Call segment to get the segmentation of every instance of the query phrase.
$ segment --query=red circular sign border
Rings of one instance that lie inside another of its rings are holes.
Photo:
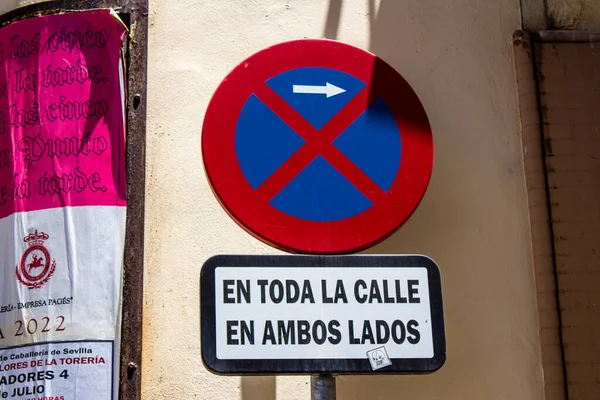
[[[302,253],[336,254],[355,252],[369,247],[383,240],[397,230],[410,216],[422,199],[429,182],[433,165],[433,141],[430,127],[425,111],[416,94],[405,80],[391,66],[367,51],[335,41],[323,39],[303,39],[278,44],[255,53],[232,70],[215,91],[207,109],[202,130],[202,152],[206,174],[214,194],[231,217],[249,233],[268,244],[286,251]],[[235,128],[240,111],[258,83],[263,85],[268,79],[285,71],[302,67],[322,67],[336,69],[354,76],[366,83],[372,98],[382,98],[392,110],[401,133],[401,163],[396,177],[383,202],[353,217],[334,222],[314,222],[290,216],[265,203],[261,203],[242,173],[235,152]]]

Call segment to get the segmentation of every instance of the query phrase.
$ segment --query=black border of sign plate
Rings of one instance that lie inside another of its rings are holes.
[[[200,307],[202,360],[207,369],[214,373],[229,375],[315,374],[320,373],[343,374],[417,374],[434,372],[442,366],[446,359],[446,347],[440,272],[438,266],[431,258],[421,255],[343,255],[339,256],[285,255],[217,255],[207,260],[202,267],[200,279]],[[414,359],[391,359],[393,365],[373,372],[367,356],[363,359],[265,359],[224,360],[216,358],[215,272],[217,267],[288,267],[292,268],[311,267],[375,268],[380,267],[395,267],[399,268],[422,267],[427,268],[431,311],[434,357]]]

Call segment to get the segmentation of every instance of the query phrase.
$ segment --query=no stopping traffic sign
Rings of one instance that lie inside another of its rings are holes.
[[[417,96],[405,80],[390,66],[370,53],[352,46],[330,40],[297,40],[276,45],[256,53],[237,66],[221,83],[208,106],[202,132],[202,151],[206,172],[214,193],[231,217],[254,236],[278,248],[301,253],[346,253],[366,248],[382,240],[400,227],[417,207],[428,185],[433,165],[433,141],[427,116]]]

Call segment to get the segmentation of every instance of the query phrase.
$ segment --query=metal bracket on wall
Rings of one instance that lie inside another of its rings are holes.
[[[119,398],[123,400],[141,399],[142,331],[144,244],[145,173],[146,125],[146,90],[148,14],[148,0],[55,0],[30,5],[13,10],[0,16],[0,26],[4,26],[12,22],[41,15],[105,8],[112,8],[127,26],[130,31],[123,44],[127,82],[126,89],[126,133],[127,213],[124,261],[123,304],[119,390]]]
[[[543,30],[539,31],[526,32],[531,38],[533,42],[538,43],[595,43],[600,42],[600,31],[586,31],[564,30]]]

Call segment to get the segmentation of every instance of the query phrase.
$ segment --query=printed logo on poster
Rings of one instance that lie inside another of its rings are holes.
[[[38,232],[36,229],[35,233],[30,234],[24,238],[24,242],[28,244],[29,248],[24,252],[20,260],[20,264],[16,266],[15,271],[18,281],[29,289],[39,289],[50,280],[55,271],[56,265],[56,260],[51,258],[50,253],[44,245],[44,242],[49,239],[49,235],[43,232]]]

